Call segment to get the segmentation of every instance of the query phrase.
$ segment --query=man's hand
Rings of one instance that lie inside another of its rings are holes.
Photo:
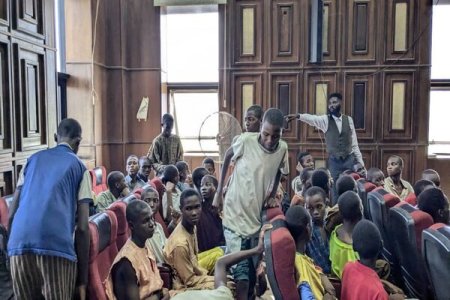
[[[172,218],[172,222],[173,221],[175,225],[177,225],[181,219],[181,213],[178,211],[172,208],[174,207],[170,206],[170,213]]]
[[[75,299],[81,300],[85,300],[86,298],[86,285],[78,285],[80,286],[76,286],[75,293]]]
[[[286,121],[287,122],[289,123],[290,122],[296,119],[297,119],[297,114],[287,114],[289,115],[285,115],[284,117]]]
[[[161,300],[168,300],[170,299],[170,295],[168,290],[167,288],[163,288],[162,291],[162,296]]]
[[[264,235],[265,231],[270,229],[274,227],[273,226],[272,224],[264,224],[261,229],[259,236],[259,239],[257,247],[256,246],[257,251],[259,254],[263,253],[264,249]]]
[[[165,186],[166,192],[172,192],[174,190],[175,186],[175,184],[169,181],[167,181]]]

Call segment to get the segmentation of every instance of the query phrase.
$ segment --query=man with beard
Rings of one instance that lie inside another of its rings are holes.
[[[358,145],[356,133],[353,120],[350,116],[345,115],[341,113],[342,97],[341,93],[332,93],[328,99],[328,110],[329,114],[325,115],[297,114],[290,114],[285,117],[288,122],[296,119],[316,127],[325,133],[325,137],[327,152],[329,156],[328,161],[328,167],[335,183],[340,175],[339,174],[348,169],[353,169],[353,165],[358,161],[364,168],[364,163]]]

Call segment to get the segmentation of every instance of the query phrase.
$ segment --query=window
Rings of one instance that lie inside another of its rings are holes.
[[[448,129],[448,116],[447,114],[450,110],[450,60],[447,49],[449,48],[450,42],[448,39],[448,29],[450,26],[450,4],[443,5],[433,5],[432,44],[432,56],[431,79],[429,127],[429,143],[428,152],[429,156],[450,156],[450,132]]]
[[[218,90],[219,72],[219,17],[217,5],[193,5],[191,6],[170,6],[161,8],[161,38],[162,56],[163,82],[167,81],[167,105],[162,104],[175,118],[174,132],[180,136],[185,154],[192,156],[217,156],[219,150],[215,137],[218,132],[218,122],[202,128],[202,122],[209,116],[219,110]]]
[[[175,118],[174,133],[179,135],[185,152],[191,155],[212,156],[217,156],[219,149],[218,145],[216,141],[216,136],[218,132],[218,122],[211,121],[214,117],[214,113],[218,111],[218,93],[217,89],[202,89],[186,90],[174,88],[170,90],[170,112]]]

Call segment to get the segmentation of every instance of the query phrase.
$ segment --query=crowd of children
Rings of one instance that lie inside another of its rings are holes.
[[[439,175],[433,170],[424,171],[423,179],[418,181],[413,187],[402,178],[403,161],[398,155],[388,158],[387,179],[379,168],[366,169],[357,161],[352,169],[343,172],[335,182],[326,168],[316,168],[313,156],[307,152],[298,153],[297,175],[291,183],[293,198],[289,199],[285,190],[278,183],[289,174],[286,143],[282,140],[283,114],[278,109],[270,109],[264,114],[259,106],[253,106],[247,111],[245,122],[247,131],[234,139],[233,145],[227,152],[218,181],[214,161],[210,158],[204,159],[202,165],[191,172],[188,164],[181,160],[173,164],[158,164],[155,169],[147,157],[129,156],[126,163],[127,177],[118,172],[111,172],[108,178],[109,191],[99,195],[96,202],[98,211],[105,209],[110,202],[142,188],[141,199],[148,204],[153,215],[151,234],[147,235],[144,243],[137,241],[138,248],[148,246],[149,259],[170,265],[174,272],[173,288],[169,292],[161,288],[159,281],[153,282],[147,291],[153,296],[156,288],[160,298],[192,299],[188,297],[215,299],[254,299],[266,291],[264,271],[261,272],[259,257],[261,250],[262,210],[280,205],[285,215],[286,224],[296,244],[295,269],[300,299],[404,299],[402,292],[390,295],[384,290],[382,282],[390,271],[387,262],[378,260],[383,245],[379,229],[371,221],[364,220],[362,202],[357,193],[356,179],[363,178],[378,187],[383,187],[404,201],[411,192],[415,193],[415,205],[432,216],[435,222],[449,223],[448,200],[439,188]],[[123,287],[119,261],[126,254],[121,254],[112,269],[109,284],[119,286],[108,291],[120,300]],[[230,267],[234,285],[229,284],[222,261],[227,261],[226,266]],[[154,220],[157,213],[169,229],[170,235],[167,239],[162,225]],[[340,296],[330,281],[340,281]],[[135,221],[129,220],[131,229]],[[166,130],[166,137],[170,137],[170,132]],[[262,285],[264,289],[254,289]],[[163,186],[158,192],[157,186]]]
[[[388,160],[386,179],[381,169],[373,168],[365,169],[361,163],[355,162],[353,169],[343,172],[335,182],[326,168],[316,168],[313,156],[306,151],[298,154],[297,175],[291,183],[283,183],[289,174],[288,146],[281,138],[285,118],[279,109],[268,109],[264,114],[260,106],[252,106],[247,110],[245,118],[246,132],[235,138],[232,146],[227,152],[218,179],[213,158],[205,158],[201,166],[191,172],[188,164],[181,160],[183,151],[178,137],[172,134],[173,119],[169,114],[163,117],[163,132],[154,142],[147,156],[129,155],[125,165],[127,176],[118,171],[111,171],[107,178],[108,190],[93,198],[95,212],[102,212],[115,202],[134,193],[141,198],[127,204],[126,217],[132,234],[115,259],[105,284],[105,291],[110,299],[237,299],[255,299],[266,292],[266,286],[263,260],[263,233],[271,228],[270,224],[263,225],[263,210],[279,206],[283,212],[286,225],[295,243],[295,270],[299,299],[401,299],[405,297],[401,292],[388,294],[381,280],[386,278],[387,262],[377,260],[384,245],[379,230],[373,223],[364,219],[362,202],[357,192],[357,179],[362,178],[409,202],[430,215],[435,222],[449,223],[449,201],[440,188],[439,175],[433,170],[424,171],[423,178],[413,186],[402,178],[403,160],[398,156],[391,156]],[[157,264],[167,264],[173,272],[173,284],[170,291],[164,288]],[[284,186],[291,186],[293,198],[289,199]],[[340,282],[340,295],[331,282]],[[414,194],[413,200],[408,200],[409,194]]]

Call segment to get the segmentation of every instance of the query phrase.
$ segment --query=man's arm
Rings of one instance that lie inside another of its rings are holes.
[[[88,272],[89,250],[90,243],[89,236],[89,228],[88,224],[89,212],[89,202],[85,202],[79,201],[77,211],[78,209],[77,224],[75,234],[75,240],[77,259],[77,267],[78,271],[77,282],[76,286],[81,299],[85,299],[86,294],[86,290],[88,279]]]
[[[153,166],[155,169],[155,170],[159,171],[162,165],[161,162],[161,154],[160,156],[161,151],[161,147],[160,142],[156,139],[154,139],[153,144],[153,146],[151,156],[151,161],[153,162]]]
[[[308,124],[309,125],[314,126],[324,132],[326,132],[328,128],[328,116],[326,115],[322,115],[302,114],[291,114],[285,116],[286,121],[289,122],[295,119],[299,120]]]
[[[173,266],[176,271],[182,282],[185,286],[190,287],[194,286],[201,282],[207,277],[205,269],[205,275],[198,275],[195,273],[193,264],[191,260],[191,256],[187,248],[183,246],[179,246],[174,249],[172,254],[173,258]]]
[[[123,258],[113,267],[112,272],[113,290],[114,294],[118,300],[123,300],[121,299],[130,300],[140,300],[139,289],[137,282],[136,273],[134,269],[128,259]]]
[[[178,136],[178,146],[177,161],[176,159],[177,163],[179,161],[183,161],[183,157],[184,153],[183,147],[181,141],[181,140]]]
[[[231,160],[234,155],[233,149],[231,146],[227,151],[226,150],[224,162],[222,166],[220,179],[219,182],[217,190],[214,197],[213,203],[212,205],[217,208],[221,208],[223,205],[223,186],[228,170]]]
[[[264,236],[264,232],[269,229],[272,228],[272,224],[265,224],[261,229],[258,245],[254,248],[248,250],[244,250],[229,254],[221,257],[217,260],[215,267],[215,288],[219,288],[221,286],[227,286],[227,268],[228,268],[242,260],[246,259],[255,255],[259,255],[263,253],[264,249],[264,244],[263,240]]]
[[[348,117],[350,129],[352,133],[351,132],[352,146],[352,151],[355,156],[357,161],[363,166],[365,166],[362,157],[362,155],[359,148],[357,138],[356,131],[354,125],[353,119],[350,117]]]

